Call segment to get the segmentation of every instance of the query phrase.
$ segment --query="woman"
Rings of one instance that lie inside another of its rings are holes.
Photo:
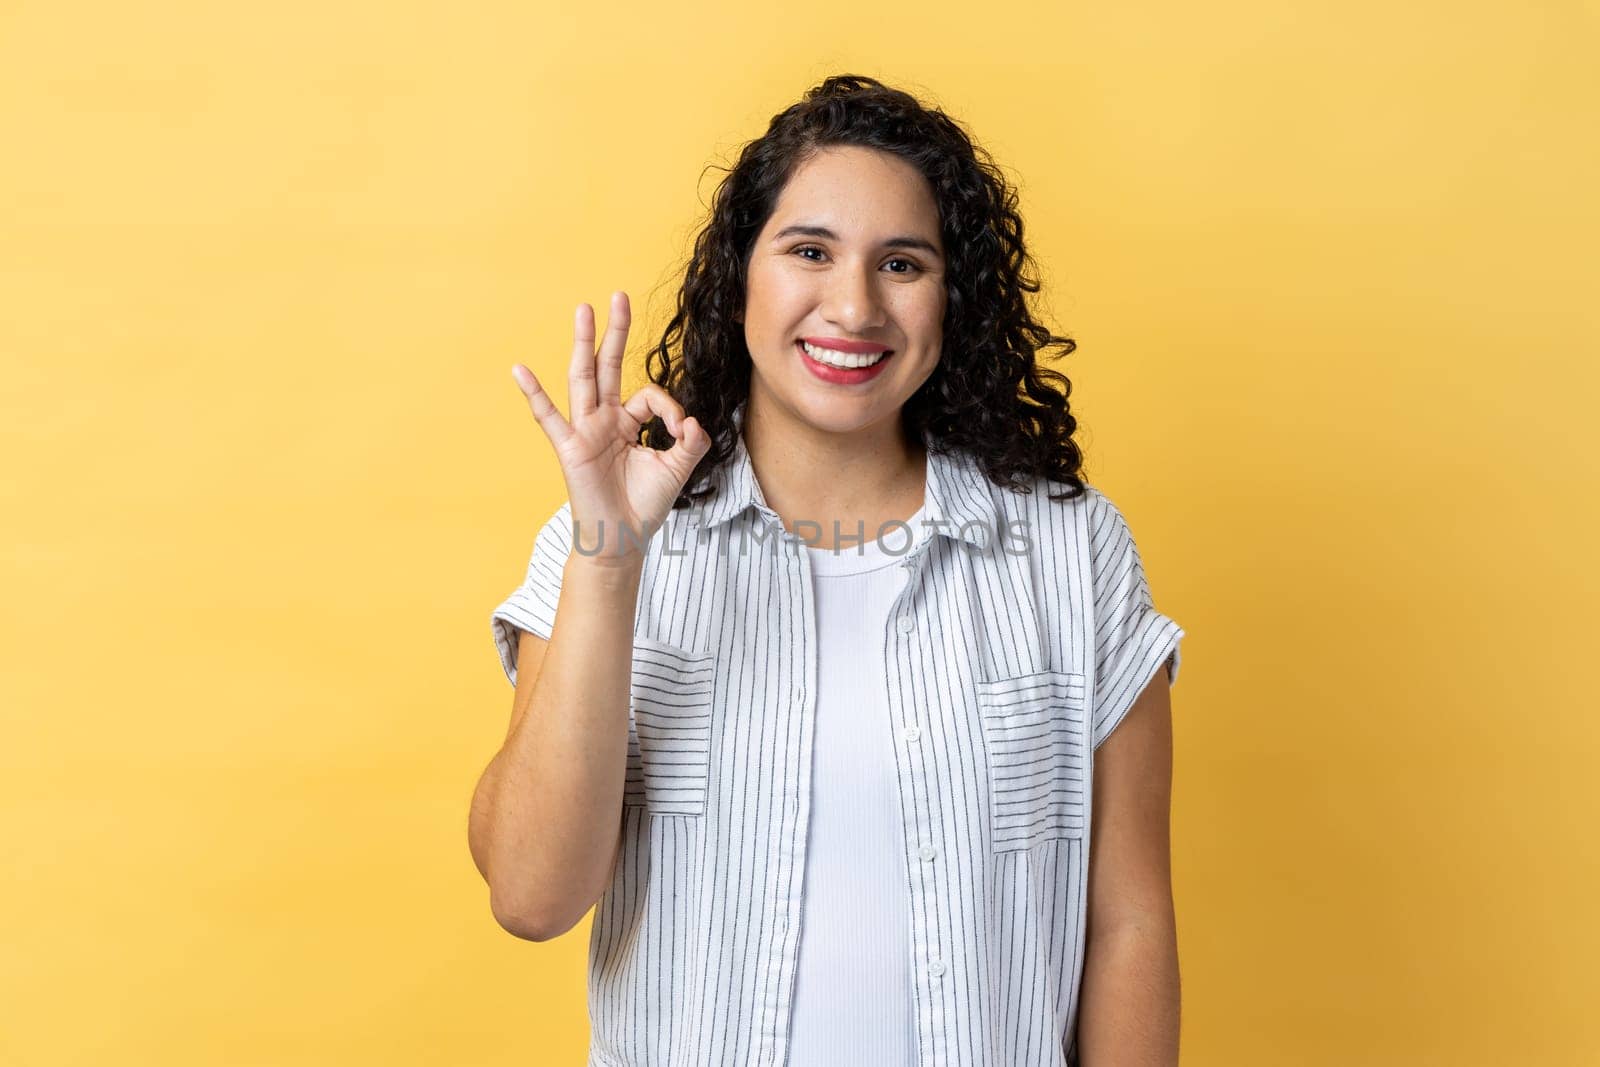
[[[1037,365],[1041,347],[1075,345],[1033,322],[1024,295],[1035,291],[1013,193],[953,120],[868,77],[839,76],[813,89],[746,149],[721,186],[643,389],[619,396],[630,304],[615,293],[597,357],[593,310],[579,304],[565,418],[527,367],[512,371],[560,461],[569,497],[538,533],[525,581],[493,614],[495,638],[515,693],[511,730],[474,796],[471,843],[498,922],[532,941],[559,936],[596,906],[590,946],[591,1064],[1175,1064],[1179,977],[1168,858],[1170,703],[1182,629],[1154,609],[1135,545],[1116,506],[1081,479],[1066,377]]]

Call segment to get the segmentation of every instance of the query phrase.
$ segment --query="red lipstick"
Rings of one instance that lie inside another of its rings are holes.
[[[895,355],[891,350],[873,365],[857,368],[837,367],[812,358],[805,350],[804,343],[814,339],[804,338],[795,342],[794,347],[807,369],[820,379],[834,384],[851,385],[867,382],[879,375]],[[868,345],[864,350],[869,353],[886,351],[882,346]],[[833,347],[830,345],[819,345],[819,347]]]

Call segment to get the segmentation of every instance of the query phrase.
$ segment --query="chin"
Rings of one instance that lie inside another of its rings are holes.
[[[849,435],[869,428],[897,411],[884,408],[877,402],[869,402],[865,398],[851,401],[842,401],[838,396],[811,396],[796,409],[802,419],[819,431],[837,435]]]

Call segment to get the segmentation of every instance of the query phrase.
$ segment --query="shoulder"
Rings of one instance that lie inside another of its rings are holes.
[[[1076,573],[1084,565],[1097,583],[1126,568],[1131,559],[1136,560],[1138,551],[1129,521],[1118,503],[1102,489],[1084,479],[1078,487],[1041,476],[1030,479],[1028,492],[997,486],[993,487],[997,520],[1003,537],[1027,542],[1027,552],[1043,560],[1075,558],[1084,562],[1069,569]]]
[[[1024,489],[990,484],[997,508],[1003,519],[1042,523],[1059,531],[1081,526],[1095,527],[1105,522],[1108,517],[1117,513],[1110,500],[1094,485],[1083,479],[1076,486],[1040,475],[1027,479]]]
[[[1093,536],[1109,530],[1127,527],[1127,520],[1115,501],[1100,488],[1087,480],[1080,478],[1080,487],[1076,493],[1069,484],[1043,477],[1034,478],[1032,496],[1038,500],[1040,508],[1071,514],[1082,522]]]

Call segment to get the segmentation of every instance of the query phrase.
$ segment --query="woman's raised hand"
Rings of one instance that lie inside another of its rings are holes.
[[[620,395],[622,362],[631,319],[627,294],[620,291],[612,294],[606,334],[596,354],[594,311],[588,304],[578,304],[575,317],[573,351],[569,369],[570,420],[563,417],[531,371],[519,362],[511,370],[538,423],[555,450],[564,476],[581,554],[601,565],[631,564],[642,561],[644,546],[670,513],[671,506],[710,447],[710,437],[661,386],[649,382],[623,403]],[[676,442],[672,448],[660,452],[639,442],[644,423],[659,415]]]

